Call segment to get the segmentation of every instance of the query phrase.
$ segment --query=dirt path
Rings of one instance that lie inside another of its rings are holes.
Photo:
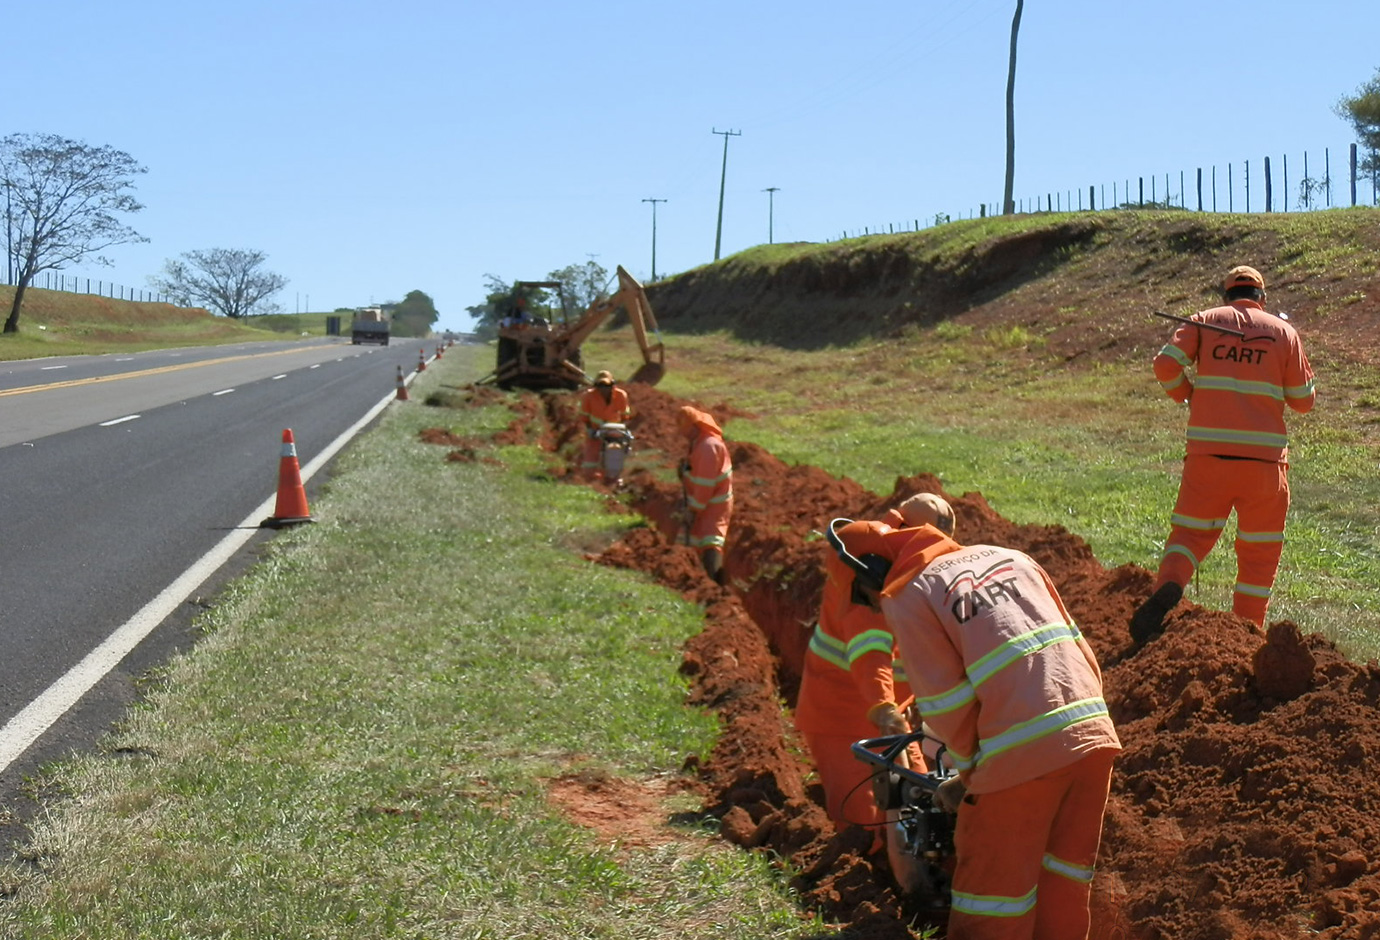
[[[597,560],[644,571],[706,608],[705,630],[685,646],[682,671],[692,682],[692,700],[722,716],[723,738],[699,773],[708,810],[721,819],[724,838],[750,849],[768,849],[790,860],[802,902],[851,928],[856,940],[905,939],[934,920],[891,890],[885,859],[864,855],[870,836],[832,830],[783,702],[792,706],[822,584],[822,529],[832,517],[874,518],[915,491],[940,492],[956,506],[960,541],[1008,545],[1031,554],[1048,570],[1103,666],[1108,702],[1126,750],[1117,766],[1094,890],[1094,938],[1137,940],[1283,940],[1287,938],[1380,938],[1380,783],[1373,768],[1380,752],[1380,668],[1349,663],[1319,636],[1302,637],[1292,622],[1273,623],[1265,635],[1232,615],[1183,604],[1168,620],[1165,635],[1135,653],[1125,626],[1134,607],[1149,593],[1152,575],[1139,567],[1103,568],[1082,540],[1060,527],[1017,526],[997,516],[979,493],[948,495],[930,475],[898,479],[893,492],[881,497],[811,466],[788,466],[755,445],[732,442],[735,507],[727,548],[727,590],[706,580],[693,550],[674,544],[673,511],[681,493],[671,474],[637,470],[625,480],[634,505],[656,528],[636,528]],[[506,440],[538,443],[560,457],[563,473],[578,460],[576,396],[523,396]],[[660,450],[669,469],[682,453],[673,415],[682,402],[644,385],[630,385],[639,454]],[[721,404],[696,403],[723,420],[733,412]]]

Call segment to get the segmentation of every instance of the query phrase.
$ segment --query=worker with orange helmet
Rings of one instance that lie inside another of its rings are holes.
[[[1152,361],[1155,374],[1169,398],[1189,405],[1186,456],[1177,500],[1153,593],[1134,613],[1129,630],[1137,643],[1143,643],[1162,633],[1164,618],[1181,599],[1184,587],[1216,543],[1233,509],[1236,513],[1237,580],[1233,592],[1233,612],[1263,626],[1282,551],[1289,497],[1285,405],[1298,413],[1308,413],[1315,401],[1314,374],[1294,326],[1265,310],[1265,280],[1254,267],[1232,267],[1222,283],[1226,304],[1197,313],[1178,329]],[[1186,373],[1194,365],[1195,378]]]
[[[581,472],[587,478],[592,479],[601,473],[600,458],[601,443],[596,432],[605,425],[611,423],[626,424],[632,413],[627,392],[615,384],[614,376],[607,370],[598,372],[592,385],[582,396],[580,414],[586,431],[582,449]]]
[[[686,404],[678,413],[678,426],[688,443],[688,453],[679,468],[686,504],[689,544],[700,550],[701,560],[707,574],[717,583],[722,584],[724,579],[723,566],[724,549],[732,507],[732,461],[720,427],[712,415]]]
[[[1090,929],[1089,897],[1114,758],[1121,748],[1105,702],[1099,665],[1043,568],[1024,552],[993,545],[962,545],[930,526],[895,530],[881,524],[840,519],[830,523],[829,540],[840,560],[853,571],[861,600],[881,610],[898,646],[924,724],[944,743],[958,773],[940,786],[935,801],[958,813],[954,839],[957,850],[947,936],[956,940],[1034,938],[1038,940],[1084,940]]]
[[[804,660],[794,719],[810,752],[825,795],[827,813],[838,830],[853,824],[871,829],[879,836],[873,847],[879,849],[889,807],[879,806],[870,785],[874,771],[854,756],[851,747],[854,742],[873,737],[908,733],[912,728],[902,712],[911,696],[890,629],[881,614],[865,605],[850,603],[854,573],[832,552],[826,555],[826,578],[818,621]],[[948,536],[954,532],[954,513],[947,501],[935,494],[923,493],[911,497],[885,515],[884,523],[893,527],[931,525]],[[899,883],[908,888],[911,880],[895,847],[889,845],[893,872]],[[918,747],[908,754],[909,766],[923,772],[925,761]]]

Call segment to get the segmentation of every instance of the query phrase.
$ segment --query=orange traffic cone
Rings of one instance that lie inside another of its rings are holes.
[[[401,365],[397,365],[396,395],[396,400],[400,400],[405,401],[410,399],[407,390]]]
[[[419,364],[416,372],[426,371],[426,365],[424,351],[419,349]]]
[[[282,448],[280,454],[279,481],[274,515],[261,522],[261,527],[279,528],[296,524],[312,522],[302,481],[292,430],[284,429],[282,437]]]
[[[442,358],[444,346],[437,346],[436,351],[436,358],[438,359]]]

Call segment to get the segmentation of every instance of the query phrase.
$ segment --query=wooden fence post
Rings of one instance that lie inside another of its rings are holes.
[[[1272,179],[1270,169],[1270,158],[1267,154],[1264,158],[1264,175],[1265,197],[1265,212],[1269,214],[1272,210]]]

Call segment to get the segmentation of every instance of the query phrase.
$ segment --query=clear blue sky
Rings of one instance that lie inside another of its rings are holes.
[[[113,249],[111,269],[91,264],[67,272],[139,287],[180,252],[214,247],[261,249],[290,284],[277,300],[286,312],[360,306],[423,290],[436,301],[442,328],[468,329],[465,308],[483,300],[485,274],[527,280],[587,259],[651,275],[652,197],[656,199],[656,271],[663,277],[713,260],[724,139],[713,130],[742,131],[729,142],[721,254],[775,241],[818,241],[999,203],[1003,192],[1007,63],[1014,0],[761,0],[509,2],[239,0],[230,4],[158,0],[52,0],[7,8],[3,132],[52,133],[124,150],[148,168],[136,191],[146,208],[128,220],[150,243]],[[1154,3],[1028,0],[1023,11],[1016,85],[1016,197],[1024,199],[1152,175],[1177,187],[1179,172],[1288,157],[1293,191],[1306,153],[1317,177],[1325,147],[1339,176],[1354,133],[1332,106],[1377,73],[1380,6],[1375,0],[1160,0]]]

